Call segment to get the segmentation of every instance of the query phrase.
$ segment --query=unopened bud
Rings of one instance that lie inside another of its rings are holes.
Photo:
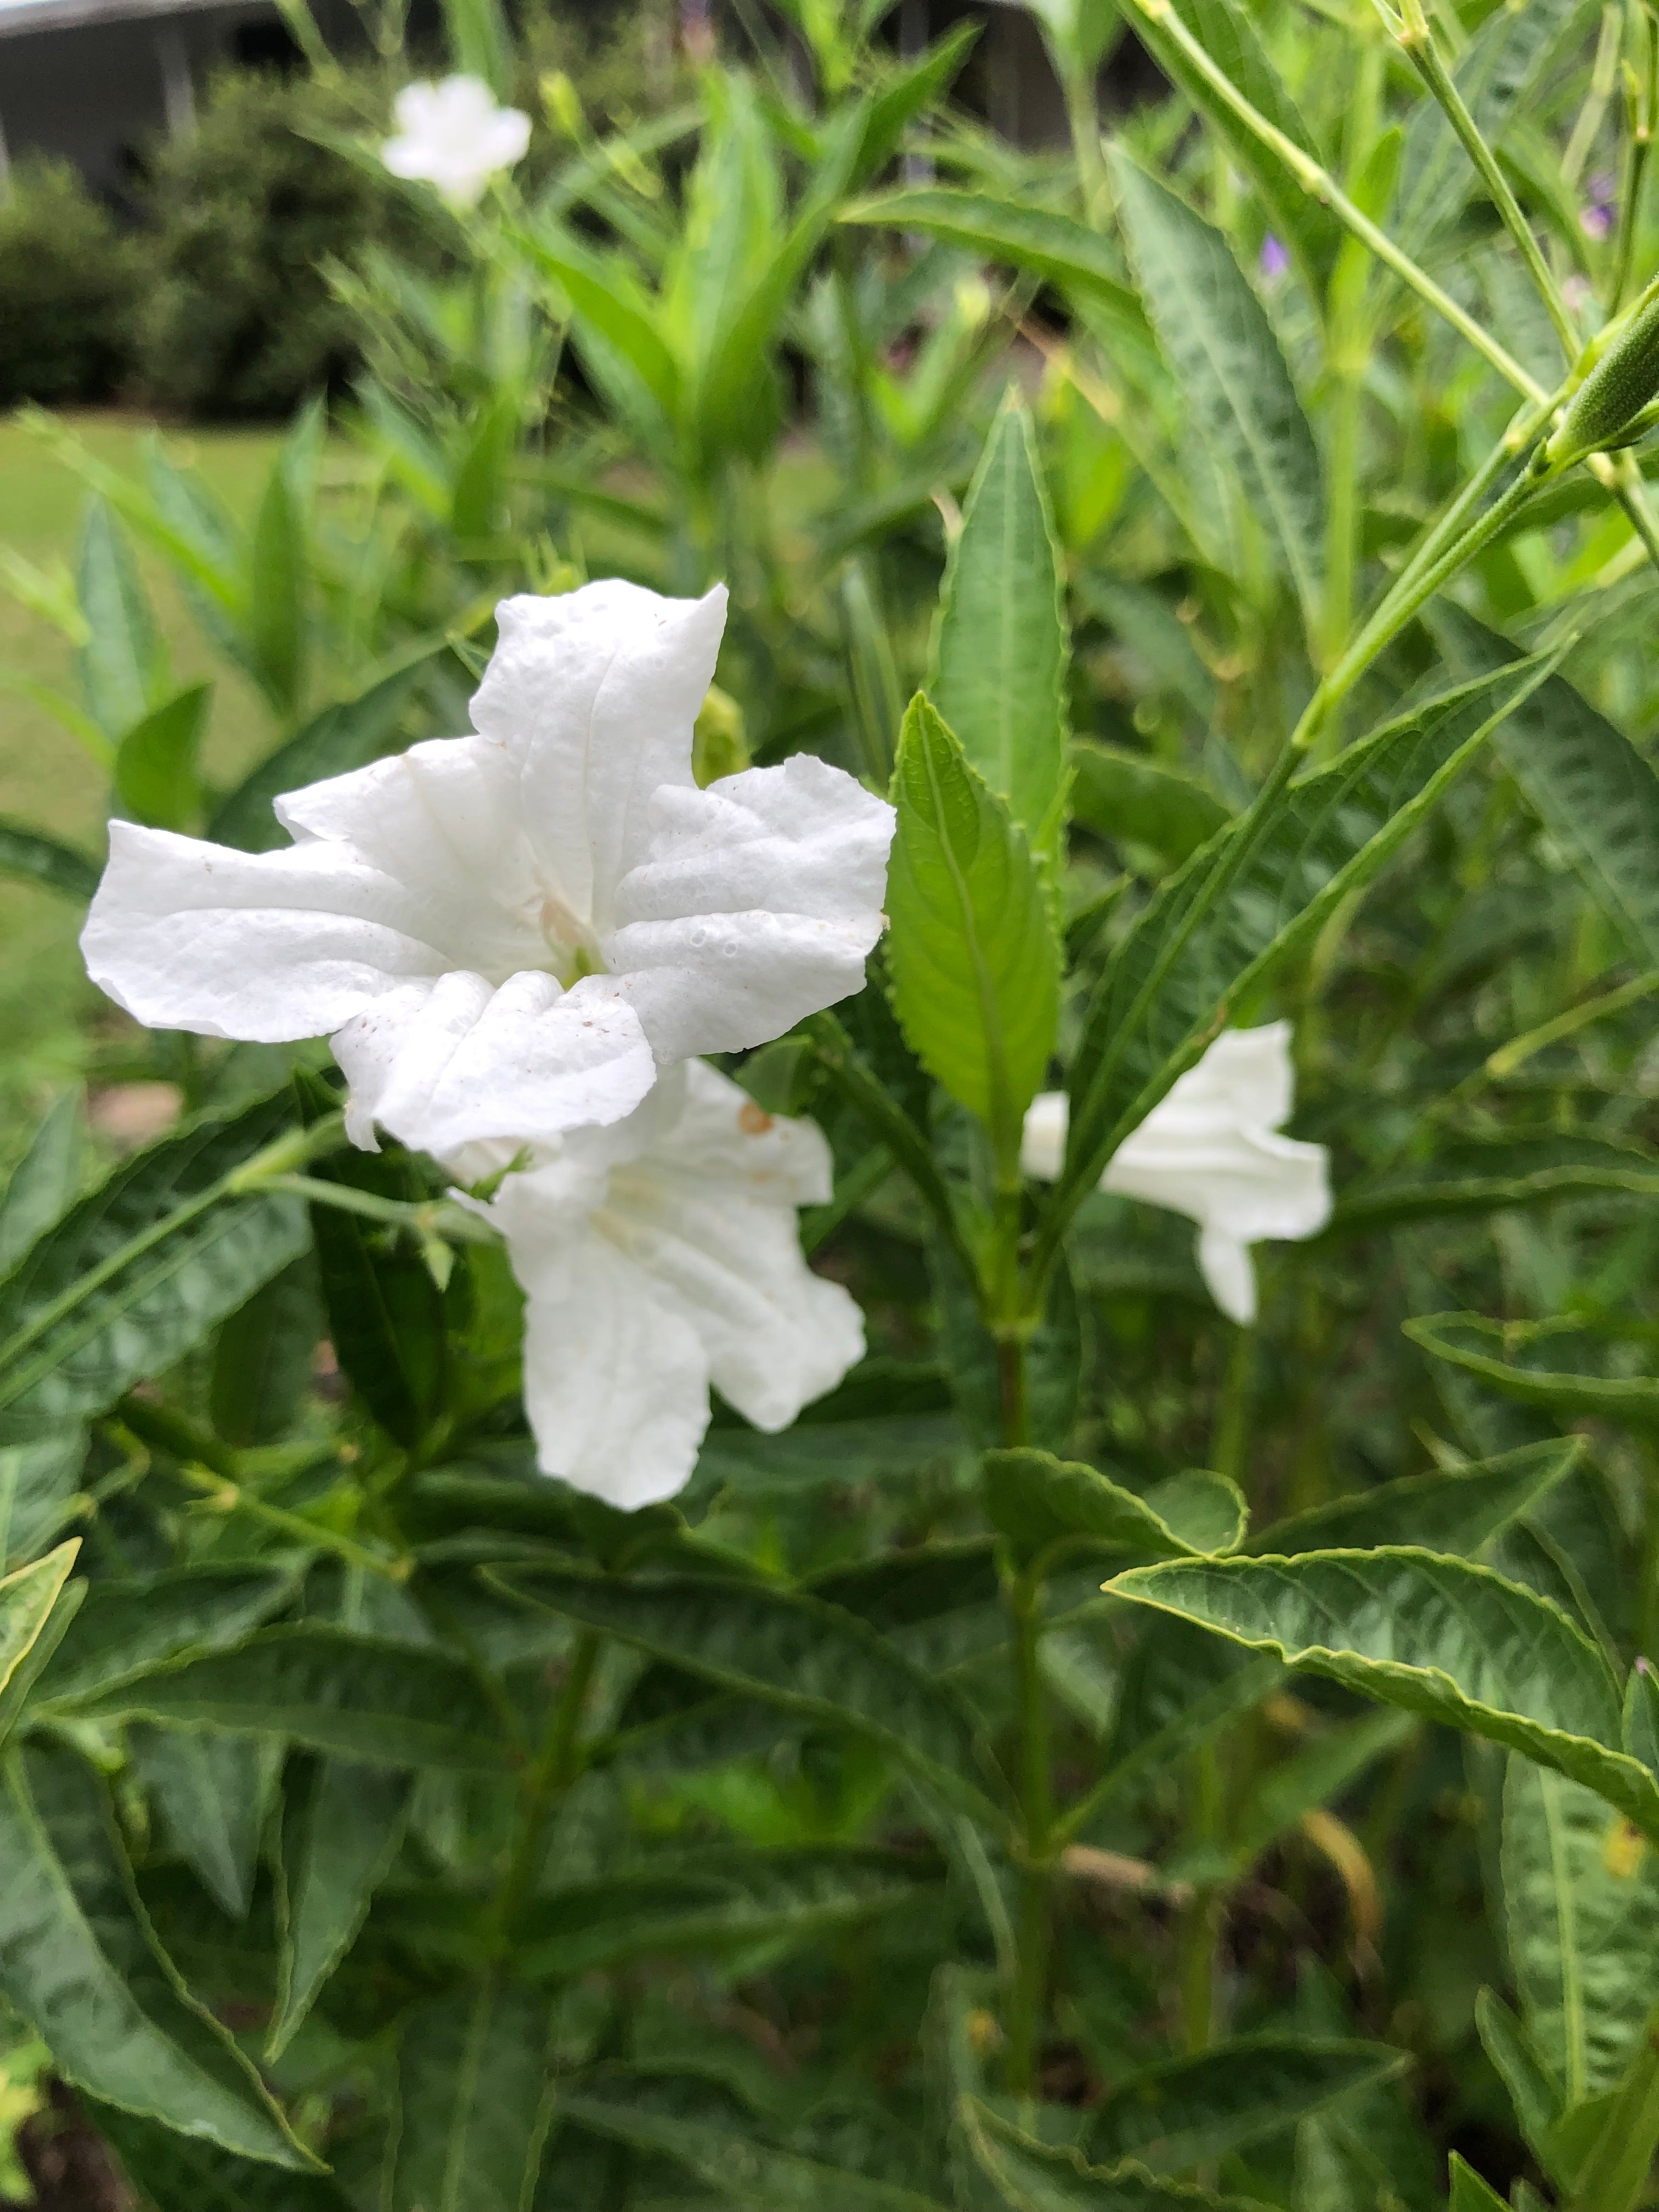
[[[1617,446],[1638,416],[1659,391],[1659,286],[1651,286],[1626,318],[1592,342],[1593,361],[1544,450],[1548,468],[1560,470],[1593,453]]]
[[[990,288],[982,276],[975,274],[960,277],[954,289],[954,300],[957,313],[968,330],[977,331],[986,324],[992,312],[993,298]]]
[[[580,141],[586,131],[586,119],[580,95],[568,75],[562,70],[544,73],[540,79],[540,89],[544,110],[550,125],[568,138]]]

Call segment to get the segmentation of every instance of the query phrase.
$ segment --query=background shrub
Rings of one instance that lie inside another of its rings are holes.
[[[67,404],[105,397],[123,380],[131,360],[138,251],[68,162],[39,160],[19,163],[0,210],[0,409],[32,399],[48,404]]]

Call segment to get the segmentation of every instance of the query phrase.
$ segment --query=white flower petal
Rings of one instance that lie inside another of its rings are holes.
[[[567,994],[552,977],[538,971],[521,972],[495,989],[482,976],[453,970],[433,982],[408,985],[386,997],[333,1036],[331,1045],[351,1089],[347,1127],[355,1142],[369,1146],[376,1121],[410,1145],[442,1156],[489,1139],[544,1144],[579,1124],[608,1124],[628,1115],[652,1088],[656,1067],[636,1018],[604,978],[586,978]]]
[[[1034,1098],[1026,1114],[1022,1135],[1021,1165],[1023,1173],[1032,1179],[1053,1182],[1058,1179],[1063,1166],[1068,1130],[1069,1103],[1064,1092],[1044,1092]]]
[[[260,1042],[289,1041],[335,1030],[404,980],[438,975],[449,963],[427,933],[431,918],[419,895],[337,847],[313,844],[255,855],[122,822],[110,825],[110,859],[80,939],[89,975],[118,1003],[146,1024]]]
[[[843,773],[809,756],[796,756],[777,767],[747,770],[703,790],[666,787],[653,799],[651,855],[623,880],[617,896],[618,927],[605,945],[609,967],[623,975],[659,1061],[752,1046],[782,1034],[799,1019],[860,989],[866,957],[880,934],[887,854],[896,822],[892,809]]]
[[[476,729],[503,749],[516,769],[518,801],[544,879],[556,884],[571,909],[601,938],[612,926],[617,885],[649,848],[651,799],[665,785],[692,790],[692,731],[714,672],[725,622],[727,593],[720,585],[696,601],[670,599],[613,579],[550,599],[521,594],[497,607],[498,643],[471,708]]]
[[[453,76],[440,84],[416,83],[403,88],[393,104],[400,134],[383,143],[380,155],[385,167],[395,176],[432,182],[453,204],[462,206],[475,204],[492,175],[512,167],[528,149],[531,119],[518,110],[499,108],[489,87],[476,77]]]
[[[668,1301],[657,1297],[650,1279],[599,1236],[585,1231],[565,1242],[547,1247],[529,1237],[508,1240],[514,1273],[526,1292],[525,1398],[542,1468],[624,1510],[632,1510],[674,1495],[689,1480],[708,1419],[708,1366],[698,1334]]]
[[[1215,1038],[1200,1060],[1171,1090],[1194,1108],[1212,1107],[1236,1125],[1265,1130],[1279,1128],[1292,1113],[1294,1095],[1293,1025],[1287,1018],[1248,1030],[1225,1030]]]
[[[1206,1227],[1198,1239],[1198,1261],[1206,1285],[1220,1310],[1242,1328],[1254,1325],[1257,1312],[1257,1291],[1254,1263],[1248,1244],[1219,1229]]]

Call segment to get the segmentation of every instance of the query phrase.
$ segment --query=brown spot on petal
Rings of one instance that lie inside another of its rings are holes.
[[[748,1135],[762,1135],[774,1127],[774,1117],[751,1101],[744,1103],[739,1110],[738,1119],[740,1130]]]

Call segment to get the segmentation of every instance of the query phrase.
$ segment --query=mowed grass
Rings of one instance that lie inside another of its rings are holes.
[[[64,1085],[82,1075],[103,1000],[84,976],[76,947],[81,909],[51,892],[0,877],[0,1174],[15,1155],[20,1131]],[[57,629],[0,588],[0,816],[39,829],[101,859],[108,793],[101,768],[46,709],[15,688],[20,678],[76,696],[71,647]],[[74,562],[88,495],[77,478],[13,420],[0,421],[0,542],[41,568]],[[228,769],[258,755],[277,734],[242,684],[227,680],[224,665],[208,647],[162,561],[138,550],[138,559],[179,684],[211,676],[219,681],[208,763]],[[281,433],[264,429],[166,432],[168,452],[179,464],[195,466],[231,511],[246,517],[255,507]],[[75,433],[102,461],[136,472],[148,424],[133,417],[101,413],[70,418]]]

